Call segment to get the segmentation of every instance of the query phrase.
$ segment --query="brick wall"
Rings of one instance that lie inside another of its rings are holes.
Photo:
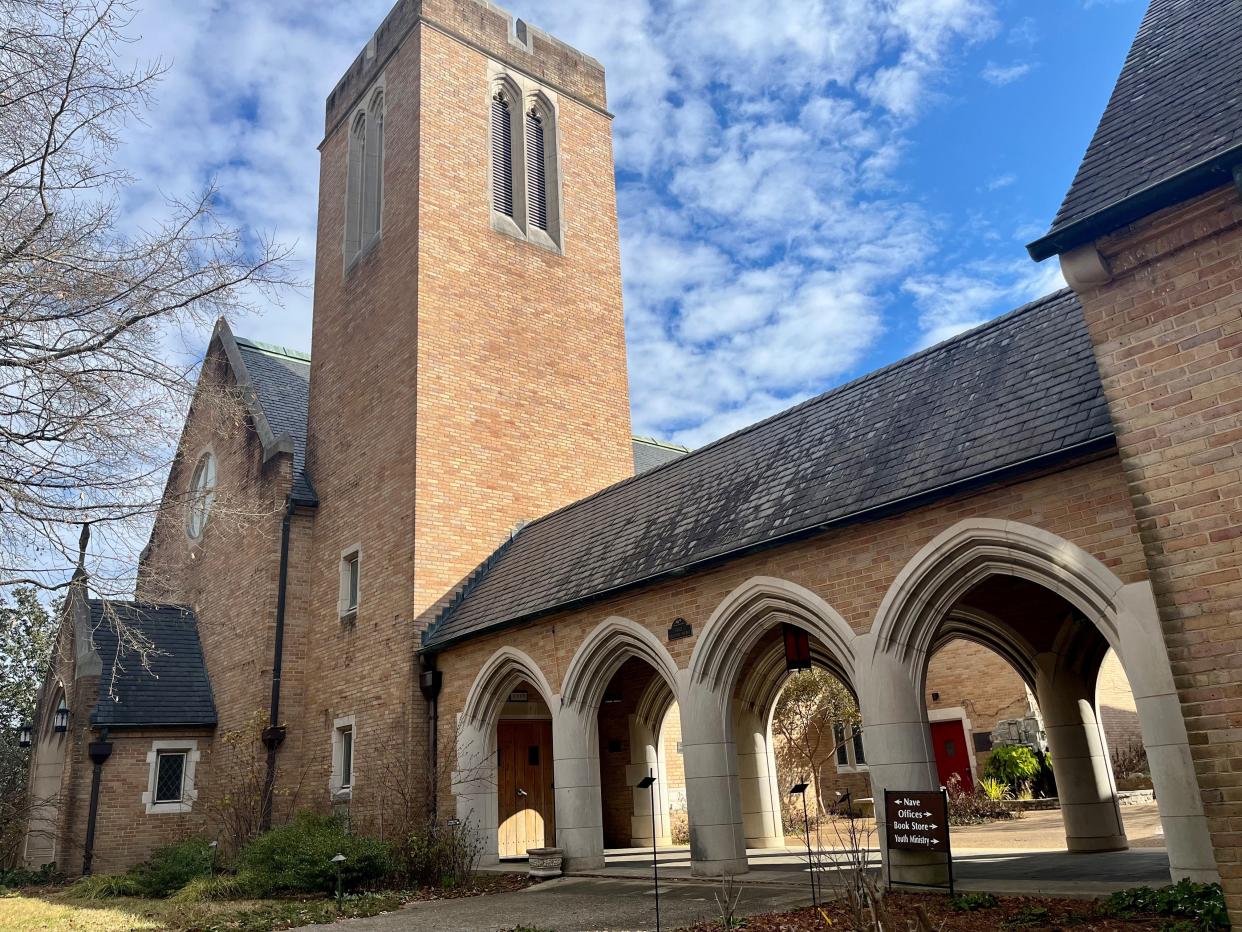
[[[1096,244],[1113,272],[1111,283],[1079,290],[1118,437],[1122,463],[1137,517],[1221,873],[1234,920],[1242,920],[1242,846],[1238,844],[1242,803],[1242,242],[1242,197],[1234,187],[1226,187],[1152,216]]]

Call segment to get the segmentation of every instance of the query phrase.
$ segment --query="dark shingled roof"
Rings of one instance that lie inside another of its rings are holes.
[[[146,669],[132,648],[120,647],[112,621],[106,618],[104,600],[91,599],[87,601],[94,643],[103,667],[97,704],[91,716],[92,724],[102,726],[160,726],[183,725],[211,726],[216,724],[217,716],[193,610],[182,606],[126,602],[109,600],[106,604],[125,625],[140,633],[156,648]]]
[[[639,474],[662,464],[678,458],[689,452],[687,447],[656,440],[652,438],[635,436],[632,441],[634,469],[635,474]]]
[[[1130,50],[1110,100],[1079,169],[1048,234],[1029,248],[1036,259],[1065,250],[1118,228],[1156,210],[1228,182],[1231,169],[1242,162],[1242,0],[1153,0]],[[1178,180],[1165,203],[1146,203],[1125,212],[1126,201]],[[1092,223],[1075,243],[1071,225]],[[1096,217],[1109,209],[1113,217]]]
[[[318,504],[317,496],[306,472],[306,457],[310,367],[309,357],[283,348],[236,337],[236,341],[262,409],[274,434],[288,433],[294,441],[293,467],[294,481],[291,493],[296,501],[302,504]]]
[[[425,634],[424,647],[433,648],[748,547],[758,546],[1012,467],[1073,450],[1111,445],[1112,428],[1078,298],[1066,289],[575,503],[527,525],[484,564]]]

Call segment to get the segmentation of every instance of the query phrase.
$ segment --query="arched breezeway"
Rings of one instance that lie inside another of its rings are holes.
[[[1057,773],[1067,847],[1074,852],[1114,851],[1127,845],[1095,698],[1095,678],[1111,647],[1128,677],[1150,762],[1173,874],[1208,881],[1216,873],[1185,732],[1149,588],[1145,583],[1124,584],[1104,564],[1071,543],[1036,528],[1012,522],[974,519],[950,527],[920,550],[891,583],[868,632],[859,636],[825,600],[806,588],[773,576],[754,576],[728,593],[701,627],[686,666],[678,668],[661,637],[634,621],[613,616],[598,623],[575,649],[556,695],[531,657],[510,646],[497,651],[479,671],[459,718],[458,767],[454,781],[459,817],[471,816],[485,833],[489,857],[499,856],[496,786],[496,729],[508,697],[523,683],[548,712],[555,784],[553,820],[568,869],[602,868],[606,845],[642,847],[669,841],[667,759],[661,735],[674,710],[679,716],[693,874],[705,877],[747,871],[747,849],[784,847],[780,803],[788,791],[774,768],[771,712],[788,673],[783,631],[805,632],[811,662],[831,672],[856,696],[861,711],[871,792],[877,803],[877,842],[884,845],[883,790],[933,790],[941,786],[924,690],[929,657],[951,640],[970,640],[1000,654],[1037,697]],[[942,858],[919,853],[884,852],[893,880],[930,883],[944,879]],[[639,792],[635,785],[645,774],[657,775],[657,793]]]

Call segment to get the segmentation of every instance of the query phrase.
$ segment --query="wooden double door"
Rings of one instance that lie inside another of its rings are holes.
[[[552,723],[545,720],[503,720],[498,724],[497,745],[499,857],[525,857],[528,848],[555,846],[555,824],[552,747]]]

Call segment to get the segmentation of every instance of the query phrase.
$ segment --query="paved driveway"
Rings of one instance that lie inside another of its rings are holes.
[[[414,903],[398,911],[381,916],[310,927],[335,932],[483,932],[497,932],[522,926],[555,932],[581,932],[655,929],[654,898],[650,882],[622,879],[583,877],[564,877],[515,892],[449,900]],[[660,889],[662,929],[670,929],[719,915],[713,896],[718,887],[710,884],[676,882]],[[766,884],[743,887],[738,912],[744,914],[785,910],[809,903],[809,890]]]

